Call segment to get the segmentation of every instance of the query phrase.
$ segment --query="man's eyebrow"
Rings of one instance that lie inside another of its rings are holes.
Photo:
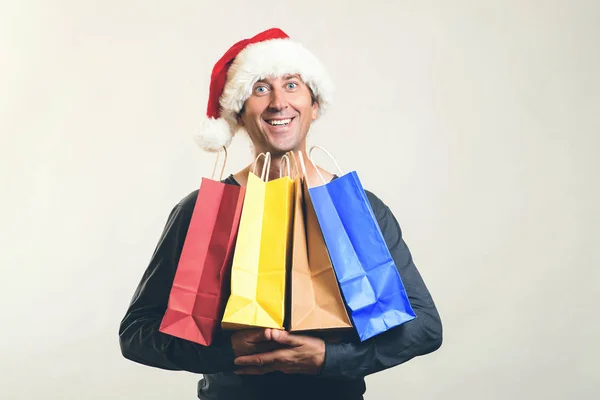
[[[289,74],[282,76],[283,81],[284,80],[297,79],[301,79],[300,75],[298,74]],[[266,81],[270,78],[262,78],[264,79],[260,79],[255,83],[269,83]]]

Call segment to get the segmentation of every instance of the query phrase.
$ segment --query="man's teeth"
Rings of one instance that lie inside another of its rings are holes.
[[[272,120],[268,121],[268,123],[274,126],[283,126],[289,124],[291,121],[291,119],[285,119],[283,120]]]

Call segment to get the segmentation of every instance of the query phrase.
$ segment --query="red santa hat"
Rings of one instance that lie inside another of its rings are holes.
[[[244,129],[238,125],[237,116],[252,93],[253,86],[258,80],[270,77],[278,77],[290,74],[298,74],[311,90],[319,106],[319,116],[329,107],[333,91],[333,84],[325,68],[314,55],[300,44],[291,40],[288,35],[278,28],[271,28],[251,38],[242,40],[233,45],[217,62],[212,71],[206,117],[202,122],[199,131],[195,136],[197,144],[206,151],[216,152],[229,145],[234,135]]]

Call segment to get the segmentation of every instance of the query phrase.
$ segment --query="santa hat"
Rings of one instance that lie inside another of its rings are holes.
[[[197,144],[206,151],[216,152],[229,145],[234,135],[244,129],[238,125],[237,116],[252,93],[253,86],[257,81],[270,77],[279,77],[289,74],[298,74],[311,90],[319,105],[320,115],[325,111],[331,102],[333,91],[333,84],[325,68],[315,56],[300,44],[291,40],[288,35],[278,28],[271,28],[251,38],[242,40],[232,46],[215,65],[212,71],[206,117],[201,123],[199,131],[195,136]]]

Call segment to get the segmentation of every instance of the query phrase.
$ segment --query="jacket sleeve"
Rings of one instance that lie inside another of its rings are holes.
[[[327,343],[324,367],[321,375],[328,378],[339,379],[357,379],[406,362],[417,356],[428,354],[438,349],[442,343],[442,327],[441,320],[433,300],[423,280],[414,263],[410,252],[402,236],[401,229],[396,219],[388,207],[379,200],[369,193],[374,209],[379,211],[377,219],[393,259],[395,262],[408,295],[410,302],[417,317],[411,321],[382,333],[361,343]]]
[[[234,353],[229,338],[222,337],[219,342],[215,341],[212,346],[204,346],[159,332],[159,327],[166,308],[177,265],[191,217],[192,210],[180,203],[172,210],[154,253],[143,275],[119,328],[119,341],[122,355],[129,360],[145,365],[168,370],[181,370],[197,373],[215,373],[233,370]]]

